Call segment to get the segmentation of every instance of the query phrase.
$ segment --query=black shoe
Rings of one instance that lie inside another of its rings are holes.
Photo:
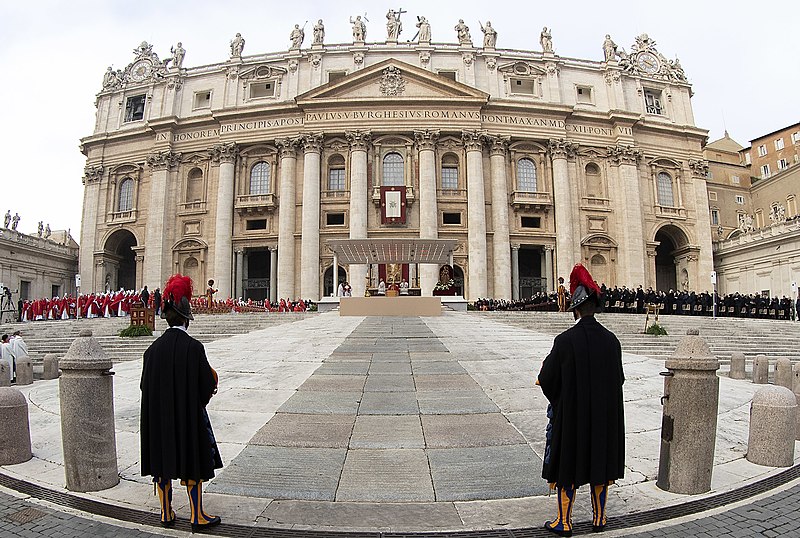
[[[175,524],[177,518],[175,512],[173,512],[175,511],[171,512],[171,519],[166,521],[161,521],[161,526],[167,528],[173,527]]]
[[[205,529],[219,525],[221,522],[221,517],[217,516],[212,517],[207,523],[203,524],[198,524],[192,523],[191,527],[193,532],[201,532]]]
[[[571,537],[572,535],[572,530],[563,530],[557,529],[550,527],[549,522],[545,522],[544,527],[547,530],[553,533],[563,537]]]
[[[598,526],[593,525],[592,528],[592,532],[594,533],[603,532],[605,531],[606,525],[602,525]]]

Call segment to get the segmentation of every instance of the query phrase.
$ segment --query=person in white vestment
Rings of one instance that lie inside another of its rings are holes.
[[[0,345],[0,361],[6,362],[8,364],[10,373],[11,381],[15,381],[16,377],[16,370],[15,357],[7,333],[2,336],[2,342]]]
[[[386,285],[383,279],[381,279],[378,285],[378,295],[385,295],[386,293]]]

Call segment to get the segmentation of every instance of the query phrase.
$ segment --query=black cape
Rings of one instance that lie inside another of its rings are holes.
[[[552,405],[553,416],[549,455],[543,465],[542,476],[549,482],[564,486],[590,484],[597,486],[624,477],[624,448],[625,436],[622,388],[624,381],[621,348],[618,339],[592,316],[582,317],[578,323],[555,338],[553,349],[544,361],[538,378],[543,392]]]
[[[205,409],[214,391],[215,381],[202,344],[181,329],[171,328],[150,345],[144,355],[143,373],[140,386],[142,391],[140,435],[141,439],[141,474],[167,479],[208,480],[214,476],[214,469],[222,467],[222,463]]]

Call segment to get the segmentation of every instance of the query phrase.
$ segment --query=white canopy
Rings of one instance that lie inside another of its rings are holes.
[[[450,258],[457,241],[450,239],[420,239],[354,239],[330,240],[326,243],[330,249],[337,254],[339,264],[399,263],[413,263],[442,265],[450,263]]]

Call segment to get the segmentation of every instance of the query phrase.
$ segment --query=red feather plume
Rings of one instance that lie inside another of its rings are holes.
[[[168,300],[172,300],[179,303],[184,296],[191,301],[193,285],[190,277],[179,274],[174,274],[168,280],[163,291],[163,296]]]
[[[570,295],[574,294],[577,287],[580,285],[584,286],[589,292],[594,292],[599,297],[601,294],[601,290],[588,271],[582,264],[578,263],[574,267],[570,275]]]

